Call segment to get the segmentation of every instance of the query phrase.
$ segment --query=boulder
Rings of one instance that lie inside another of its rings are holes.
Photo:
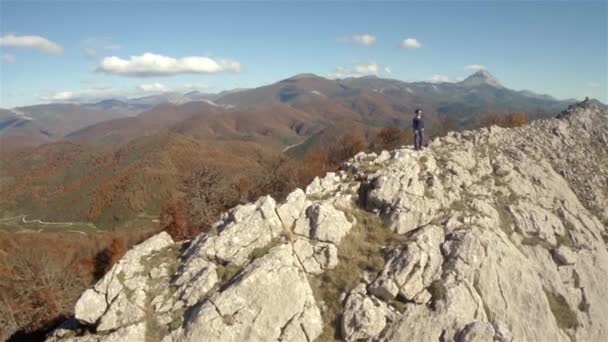
[[[360,284],[352,290],[345,302],[341,323],[341,332],[345,341],[351,341],[368,340],[380,334],[387,324],[387,320],[393,317],[394,313],[391,311],[386,303],[372,296],[367,296],[366,284]]]
[[[217,236],[206,238],[200,241],[201,245],[192,247],[198,249],[206,259],[224,263],[241,265],[247,262],[252,252],[257,248],[263,248],[280,235],[284,228],[282,223],[276,212],[276,203],[271,196],[260,197],[255,203],[238,206],[230,211],[217,225],[219,232]]]
[[[83,323],[90,324],[98,323],[97,327],[98,331],[112,330],[141,320],[144,314],[143,308],[148,288],[147,279],[148,266],[145,262],[146,258],[172,245],[173,241],[167,233],[161,232],[129,250],[118,263],[113,266],[110,270],[93,288],[84,292],[75,305],[75,318]]]
[[[300,237],[298,237],[293,244],[293,250],[302,266],[307,273],[317,275],[336,267],[338,263],[337,249],[335,245],[330,243],[321,242]]]
[[[348,220],[343,212],[338,210],[332,205],[328,203],[315,203],[306,209],[305,217],[301,217],[296,223],[294,231],[297,234],[313,240],[330,243],[338,245],[343,237],[347,235],[353,224]]]
[[[224,341],[272,341],[283,339],[284,333],[291,337],[306,336],[311,340],[320,335],[323,325],[320,313],[304,271],[295,257],[290,244],[283,244],[271,249],[267,255],[254,261],[242,271],[238,277],[224,290],[216,293],[207,300],[196,307],[186,319],[182,327],[171,334],[166,341],[199,341],[203,340]]]
[[[407,242],[401,253],[390,259],[378,278],[370,287],[370,292],[375,295],[386,300],[393,300],[398,294],[409,300],[414,300],[415,297],[420,294],[435,280],[441,275],[441,267],[443,260],[440,247],[444,240],[444,232],[442,227],[436,226],[422,227],[420,231],[414,234],[411,240]],[[423,301],[424,295],[418,299]]]
[[[475,321],[465,326],[463,330],[458,334],[457,341],[460,342],[486,342],[493,341],[495,333],[493,327],[490,323],[483,321]]]

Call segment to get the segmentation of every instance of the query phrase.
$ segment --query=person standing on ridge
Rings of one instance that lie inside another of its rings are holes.
[[[415,118],[413,119],[414,141],[414,146],[416,150],[420,150],[422,147],[424,136],[424,123],[422,119],[422,110],[416,108],[415,113]]]

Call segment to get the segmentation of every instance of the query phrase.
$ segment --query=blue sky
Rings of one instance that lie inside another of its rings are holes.
[[[209,3],[192,1],[164,2],[56,2],[24,2],[0,1],[0,7],[0,106],[5,107],[55,101],[70,101],[81,97],[136,96],[171,90],[183,91],[194,89],[211,92],[234,88],[261,86],[299,73],[310,72],[329,77],[371,74],[408,81],[421,80],[459,80],[483,66],[509,88],[526,89],[549,94],[561,99],[590,96],[606,102],[608,74],[607,2],[429,2],[254,2]]]

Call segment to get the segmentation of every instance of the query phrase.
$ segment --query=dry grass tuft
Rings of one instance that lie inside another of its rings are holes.
[[[333,341],[341,338],[339,331],[340,315],[343,308],[342,296],[348,294],[356,285],[362,281],[362,271],[380,273],[389,256],[383,251],[391,250],[393,247],[402,245],[405,240],[405,237],[392,232],[385,226],[379,217],[358,208],[356,208],[346,213],[351,221],[356,220],[356,224],[338,246],[338,254],[339,262],[337,267],[324,273],[317,278],[310,279],[315,296],[324,306],[322,313],[324,321],[324,331],[317,341]]]

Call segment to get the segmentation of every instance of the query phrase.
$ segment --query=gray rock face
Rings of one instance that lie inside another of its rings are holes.
[[[322,274],[324,271],[332,269],[336,267],[338,262],[337,248],[334,244],[315,241],[302,238],[297,238],[293,244],[293,250],[305,271],[310,274],[316,274],[314,275]]]
[[[145,314],[146,291],[150,286],[147,281],[148,271],[145,264],[145,260],[154,254],[172,245],[173,241],[167,233],[163,232],[149,239],[127,252],[123,258],[91,289],[85,291],[76,304],[75,309],[75,318],[85,323],[92,324],[97,323],[97,331],[113,330],[120,327],[135,323],[141,320]]]
[[[481,342],[492,341],[494,340],[495,332],[491,324],[487,322],[480,321],[476,321],[469,324],[458,334],[457,341],[462,342]]]
[[[448,135],[433,141],[423,152],[405,148],[373,154],[360,153],[344,164],[343,170],[315,179],[305,191],[298,189],[279,205],[269,196],[231,210],[215,225],[217,231],[180,244],[162,233],[135,247],[97,284],[82,295],[75,308],[80,327],[62,327],[49,336],[48,341],[301,341],[328,340],[339,334],[342,340],[415,341],[603,341],[608,339],[608,299],[605,290],[608,279],[608,113],[586,102],[563,113],[558,119],[533,122],[524,128],[506,129],[494,127]]]
[[[441,254],[440,245],[444,240],[444,235],[443,228],[436,226],[428,226],[422,228],[412,236],[412,240],[407,242],[402,252],[396,256],[390,259],[375,282],[370,287],[370,292],[377,296],[386,300],[393,300],[398,294],[409,300],[413,300],[420,294],[419,301],[428,296],[422,292],[435,280],[440,276],[443,259]]]
[[[196,306],[181,328],[164,339],[168,341],[199,341],[203,340],[224,341],[271,341],[284,339],[286,334],[292,339],[306,340],[306,336],[313,338],[319,335],[322,329],[322,319],[304,272],[294,256],[292,248],[287,245],[281,245],[270,250],[266,256],[256,260],[243,270],[226,289],[217,293],[201,304]]]
[[[94,324],[105,312],[107,308],[107,304],[106,299],[104,295],[100,294],[93,289],[87,289],[81,296],[77,302],[75,306],[75,315],[76,319],[89,324]]]
[[[224,216],[223,220],[216,224],[220,229],[220,233],[216,236],[209,237],[204,239],[200,248],[207,258],[221,262],[227,263],[243,264],[254,249],[266,246],[270,241],[279,236],[283,229],[282,223],[276,212],[276,203],[270,196],[260,198],[256,203],[236,207]]]
[[[379,335],[385,327],[389,319],[394,318],[395,314],[386,303],[372,296],[367,296],[365,284],[360,284],[351,292],[345,303],[341,326],[344,339],[348,341],[354,341],[372,338]]]
[[[295,228],[295,233],[316,240],[334,244],[339,244],[342,238],[347,235],[352,225],[347,219],[344,213],[338,210],[332,204],[315,204],[307,208],[306,215],[309,221],[303,220],[299,220]]]

